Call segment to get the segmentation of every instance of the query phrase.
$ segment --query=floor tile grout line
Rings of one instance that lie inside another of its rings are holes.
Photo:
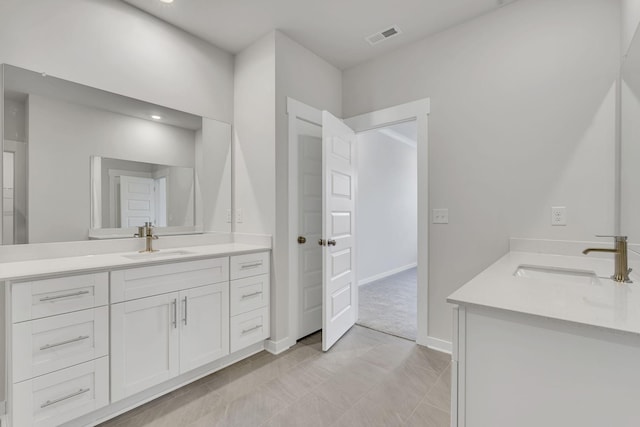
[[[443,370],[439,375],[431,386],[428,390],[424,397],[426,398],[428,395],[438,383],[442,377],[447,371],[447,370],[451,364],[451,361]],[[435,407],[445,412],[447,412],[447,411],[442,408],[439,408],[434,405],[427,402],[430,406]],[[450,414],[450,410],[448,411]]]
[[[411,413],[407,418],[403,424],[404,425],[406,425],[411,419],[419,407],[425,402],[428,392],[424,394],[421,399],[415,407]]]

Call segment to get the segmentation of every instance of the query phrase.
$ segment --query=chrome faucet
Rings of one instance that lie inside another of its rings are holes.
[[[138,226],[138,233],[134,234],[134,237],[145,238],[145,249],[138,252],[141,253],[154,252],[159,251],[152,248],[152,241],[158,239],[159,237],[153,234],[153,226],[151,222],[145,222],[145,226]]]
[[[595,237],[613,237],[615,240],[615,248],[610,249],[606,248],[588,248],[582,251],[585,255],[591,252],[600,252],[615,253],[615,271],[613,276],[610,277],[615,281],[622,283],[632,283],[629,277],[631,270],[628,266],[627,236],[603,236],[599,235]]]

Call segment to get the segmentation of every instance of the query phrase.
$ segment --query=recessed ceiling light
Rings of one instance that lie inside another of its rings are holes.
[[[161,116],[157,115],[151,115],[151,118],[155,120],[161,120],[162,118]]]
[[[174,0],[159,0],[163,3],[165,3],[170,4],[168,3],[173,3]]]

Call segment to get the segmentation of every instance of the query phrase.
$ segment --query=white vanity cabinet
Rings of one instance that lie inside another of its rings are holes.
[[[87,426],[94,425],[263,350],[265,341],[270,335],[270,252],[262,248],[258,251],[241,247],[235,250],[205,249],[214,252],[194,259],[173,259],[162,262],[145,262],[138,266],[128,266],[112,261],[113,257],[105,258],[112,263],[100,267],[98,255],[88,260],[97,264],[91,270],[63,272],[51,270],[51,277],[44,277],[41,269],[37,280],[4,279],[7,311],[3,319],[7,338],[7,414],[0,413],[1,427],[16,427]],[[25,271],[23,266],[15,266],[20,272]],[[86,263],[88,259],[83,257],[79,262]],[[15,274],[9,277],[28,277]]]
[[[10,376],[12,384],[10,406],[11,419],[14,426],[51,426],[58,425],[105,406],[109,404],[108,311],[108,272],[11,283],[11,313]]]
[[[229,354],[229,308],[228,257],[188,262],[118,271],[112,274],[112,295],[144,296],[111,305],[111,356],[112,400],[116,401],[149,388]],[[146,296],[150,293],[175,289],[175,292]]]
[[[612,426],[619,427],[637,427],[640,423],[640,408],[637,404],[640,393],[640,371],[637,364],[640,359],[640,339],[637,335],[516,312],[469,305],[461,305],[455,309],[454,350],[452,365],[452,427],[562,427],[569,426],[592,427]]]
[[[269,305],[270,299],[269,252],[258,253],[236,256],[232,256],[230,262],[230,273],[232,279],[230,283],[231,295],[230,304],[231,308],[230,331],[230,351],[234,352],[250,345],[266,339],[270,336],[270,318]]]

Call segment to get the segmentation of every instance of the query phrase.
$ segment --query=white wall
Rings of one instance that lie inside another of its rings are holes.
[[[28,103],[29,148],[28,153],[29,192],[29,243],[86,240],[90,226],[90,157],[94,155],[150,163],[179,165],[193,168],[195,160],[195,132],[154,122],[62,102],[40,96],[30,95]]]
[[[356,207],[357,219],[357,267],[359,283],[368,282],[410,266],[415,266],[417,259],[417,159],[416,148],[396,140],[377,131],[373,130],[358,135],[357,142],[358,160],[357,164],[358,190]]]
[[[450,223],[445,226],[430,226],[429,299],[429,336],[446,340],[451,339],[451,308],[445,301],[447,296],[507,251],[509,236],[560,239],[591,239],[593,234],[614,231],[615,146],[615,85],[620,58],[620,4],[606,0],[520,0],[496,11],[344,72],[343,111],[347,117],[425,97],[431,97],[429,149],[430,208],[449,208]],[[550,206],[567,206],[569,226],[550,227]]]
[[[621,0],[621,30],[622,52],[623,54],[627,52],[640,22],[640,1],[636,0]]]
[[[233,59],[232,55],[128,5],[119,0],[3,0],[0,4],[0,62],[47,73],[54,76],[184,111],[229,122],[233,119]]]
[[[243,222],[235,224],[235,231],[243,233],[258,233],[273,234],[275,230],[275,76],[275,38],[272,32],[237,55],[235,60],[234,103],[234,181],[235,209],[242,210]]]

